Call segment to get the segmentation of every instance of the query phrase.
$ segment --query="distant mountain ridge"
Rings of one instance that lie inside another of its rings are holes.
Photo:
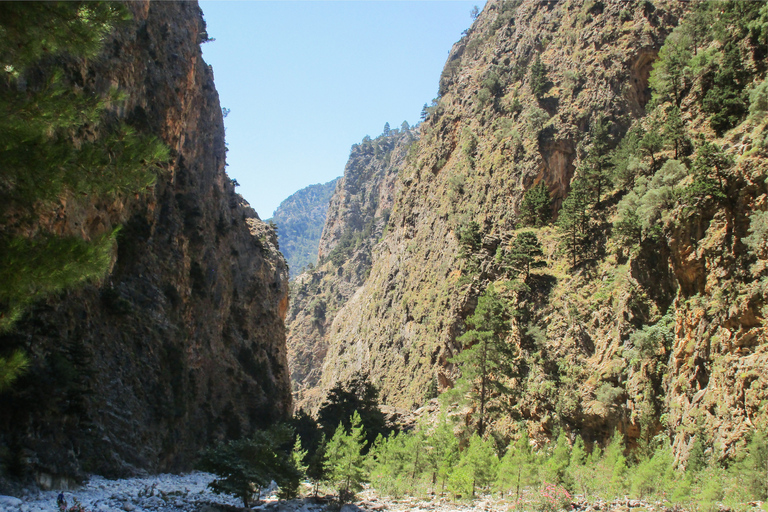
[[[289,272],[291,280],[295,277],[306,267],[317,263],[318,248],[330,201],[340,177],[324,184],[317,184],[308,186],[296,192],[280,203],[272,218],[266,221],[275,223],[278,227],[278,239],[281,250],[289,265]]]

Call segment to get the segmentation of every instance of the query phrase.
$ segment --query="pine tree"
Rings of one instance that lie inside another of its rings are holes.
[[[658,446],[651,457],[641,461],[633,470],[630,480],[632,493],[642,499],[655,496],[660,497],[666,496],[672,489],[676,479],[674,468],[674,456],[670,446],[665,442]]]
[[[571,450],[567,439],[564,432],[561,431],[555,443],[551,453],[544,465],[542,473],[545,482],[552,484],[560,484],[570,488],[570,483],[568,479],[567,469],[570,463]]]
[[[537,99],[541,100],[547,92],[549,82],[545,65],[541,62],[540,54],[538,54],[530,69],[529,80],[530,87],[533,94]]]
[[[517,355],[514,346],[506,341],[506,336],[509,330],[509,320],[513,313],[509,305],[490,285],[478,300],[478,304],[473,314],[466,320],[469,330],[457,339],[465,348],[450,361],[460,366],[462,374],[448,398],[457,395],[463,400],[467,400],[478,408],[477,432],[483,436],[488,421],[489,403],[493,395],[508,394],[507,380],[518,374],[515,359]]]
[[[649,81],[649,85],[653,88],[656,101],[660,103],[669,100],[673,102],[675,106],[679,106],[690,81],[688,64],[692,56],[691,51],[691,40],[684,31],[679,28],[672,32],[667,38],[659,53],[659,57],[653,67]]]
[[[96,57],[101,50],[104,40],[117,24],[131,16],[123,4],[105,2],[1,2],[0,7],[0,103],[4,106],[0,120],[0,160],[2,167],[0,186],[0,219],[33,219],[63,195],[69,193],[68,206],[76,208],[78,201],[94,202],[99,199],[140,192],[153,183],[158,165],[168,158],[168,149],[154,137],[144,135],[107,114],[107,109],[121,102],[123,96],[116,90],[102,93],[77,87],[66,80],[74,62]],[[0,287],[0,332],[8,331],[30,303],[51,294],[103,276],[108,268],[115,240],[114,232],[89,240],[79,237],[62,237],[48,232],[0,225]],[[11,359],[0,356],[0,371],[6,384],[12,382],[24,368],[15,355]]]
[[[276,425],[268,430],[255,432],[251,437],[217,445],[202,452],[198,468],[210,472],[219,477],[209,485],[214,492],[232,494],[242,499],[245,507],[249,506],[253,495],[259,493],[261,488],[268,486],[273,479],[280,486],[283,495],[290,496],[296,493],[301,473],[294,463],[294,458],[281,447],[290,442],[291,430],[283,425]]]
[[[589,481],[594,477],[593,473],[592,462],[589,455],[587,454],[583,440],[581,436],[577,436],[573,444],[571,451],[569,464],[567,470],[568,479],[572,484],[574,489],[578,490],[586,497],[588,494]]]
[[[326,438],[332,437],[339,422],[343,423],[348,429],[351,416],[355,413],[360,417],[366,433],[366,441],[370,446],[379,434],[388,435],[390,430],[386,426],[384,416],[379,407],[379,393],[377,388],[371,383],[366,375],[356,372],[346,383],[339,382],[329,390],[318,411],[318,423]]]
[[[523,281],[527,281],[531,268],[535,268],[545,266],[546,262],[539,260],[543,255],[541,244],[538,239],[535,233],[531,231],[525,231],[518,234],[510,244],[507,251],[503,257],[504,264],[517,273],[523,274]]]
[[[442,493],[445,489],[446,481],[452,470],[459,458],[459,444],[452,427],[444,413],[442,413],[434,430],[429,437],[430,443],[430,448],[427,453],[427,468],[432,474],[432,484],[434,488],[439,480]]]
[[[525,192],[523,198],[520,208],[520,218],[525,226],[540,227],[546,225],[551,219],[551,197],[547,186],[543,179],[534,186]]]
[[[370,468],[369,478],[372,485],[381,493],[397,499],[409,490],[407,474],[406,463],[409,455],[406,448],[406,442],[407,434],[401,433],[394,433],[387,437],[378,436],[367,456]]]
[[[577,179],[572,182],[571,190],[562,205],[557,221],[557,225],[564,234],[563,242],[567,252],[571,257],[572,267],[576,266],[578,257],[584,252],[589,240],[587,231],[588,225],[589,199],[586,186],[582,179]]]
[[[334,484],[339,491],[339,497],[342,502],[347,501],[358,491],[362,489],[362,484],[367,478],[363,452],[366,445],[364,432],[360,416],[356,411],[350,419],[350,427],[348,432],[341,422],[327,446],[324,467],[328,480]]]
[[[472,476],[472,495],[474,496],[476,488],[484,488],[490,485],[493,481],[497,471],[498,463],[498,458],[496,454],[491,440],[482,438],[476,432],[470,439],[469,444],[459,463],[460,466],[464,465],[468,467]]]
[[[644,134],[640,141],[640,148],[643,153],[651,159],[651,165],[652,169],[656,169],[656,154],[660,152],[664,147],[664,139],[658,128],[655,126],[651,126],[649,130]]]
[[[611,123],[606,120],[604,116],[599,116],[592,126],[590,132],[591,143],[584,164],[581,169],[580,175],[587,185],[594,197],[595,204],[599,207],[601,200],[603,190],[610,185],[610,173],[611,161],[609,151],[610,138],[609,133]]]
[[[768,500],[768,439],[765,433],[754,430],[746,449],[746,456],[739,463],[735,465],[734,471],[739,477],[749,495],[754,500],[759,500],[763,501]]]
[[[538,466],[537,459],[531,448],[527,431],[524,430],[519,439],[509,445],[498,467],[495,488],[503,494],[514,491],[517,500],[521,499],[521,494],[525,488],[533,486],[538,482]]]
[[[604,451],[598,468],[597,481],[600,482],[602,494],[610,498],[621,495],[625,492],[627,485],[627,474],[628,470],[626,458],[624,455],[624,437],[617,429],[610,442]]]
[[[667,110],[667,117],[663,129],[663,134],[665,139],[671,142],[675,152],[675,159],[679,159],[683,155],[684,149],[688,144],[688,138],[684,123],[682,119],[679,107],[674,106]]]

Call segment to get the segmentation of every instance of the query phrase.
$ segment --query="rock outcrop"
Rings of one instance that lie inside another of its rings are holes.
[[[292,279],[301,273],[305,267],[312,267],[317,263],[318,249],[330,201],[340,177],[324,184],[311,185],[293,194],[282,202],[275,211],[272,218],[266,221],[276,223],[278,230],[278,239],[281,251],[284,255],[289,265],[289,272]]]
[[[368,138],[353,146],[348,163],[331,199],[319,247],[318,265],[313,269],[298,276],[293,283],[291,303],[287,321],[289,362],[296,406],[315,410],[324,396],[318,388],[327,346],[328,331],[338,311],[357,291],[367,278],[372,259],[372,249],[384,232],[398,187],[397,176],[406,164],[408,152],[417,139],[417,131],[403,127],[372,140]]]
[[[116,114],[138,130],[158,136],[171,150],[172,162],[152,188],[139,196],[72,209],[63,197],[58,209],[42,221],[58,234],[77,234],[89,239],[122,224],[111,272],[102,283],[89,285],[35,305],[0,343],[5,349],[22,348],[30,355],[31,367],[10,392],[0,395],[0,457],[3,467],[13,474],[32,474],[49,483],[90,473],[112,476],[149,472],[188,470],[199,449],[217,439],[238,437],[289,415],[291,402],[283,320],[288,308],[288,271],[274,232],[236,192],[225,172],[225,147],[222,114],[210,67],[202,59],[199,44],[208,38],[197,2],[142,2],[127,2],[134,19],[118,27],[106,42],[101,57],[73,68],[72,82],[98,94],[114,85],[128,97]]]
[[[551,214],[556,218],[576,179],[585,179],[599,126],[605,127],[608,149],[617,147],[632,126],[661,131],[648,114],[651,108],[665,120],[677,105],[651,106],[650,72],[667,37],[687,11],[683,3],[660,1],[539,2],[491,1],[451,52],[440,80],[440,95],[431,106],[407,165],[398,173],[391,215],[381,240],[372,247],[369,274],[336,309],[317,309],[324,342],[301,370],[301,377],[323,369],[312,393],[318,395],[358,371],[370,376],[387,404],[408,408],[423,404],[435,382],[441,392],[452,387],[461,370],[450,361],[462,348],[457,340],[480,295],[488,286],[515,278],[498,260],[520,231],[522,197],[537,184],[544,183],[551,197]],[[720,182],[728,199],[719,203],[705,198],[694,214],[684,199],[670,206],[656,226],[661,238],[644,237],[627,252],[612,231],[621,201],[631,192],[635,176],[653,177],[663,162],[679,157],[668,141],[653,154],[637,157],[637,175],[599,192],[587,219],[589,245],[579,263],[566,256],[568,242],[556,227],[532,228],[542,243],[546,268],[532,271],[524,286],[514,285],[505,293],[516,311],[508,341],[515,345],[517,376],[496,428],[511,431],[519,419],[526,420],[532,439],[543,443],[559,427],[583,435],[587,442],[606,441],[616,427],[627,435],[631,444],[666,430],[682,458],[697,435],[727,457],[748,431],[767,425],[766,341],[762,295],[766,254],[745,250],[752,216],[766,207],[764,121],[748,121],[721,137],[715,133],[700,105],[716,69],[690,78],[678,104],[685,127],[698,149],[705,139],[719,144],[735,165]],[[750,74],[738,84],[760,84],[765,72],[758,43],[746,38],[736,45]],[[473,221],[483,238],[470,259],[463,258],[458,235]],[[687,153],[679,155],[688,173],[679,185],[686,188],[695,180],[693,141]],[[309,305],[316,291],[310,274],[301,289]]]

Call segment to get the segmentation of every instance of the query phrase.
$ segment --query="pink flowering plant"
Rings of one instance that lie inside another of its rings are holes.
[[[536,510],[547,512],[557,512],[561,510],[570,510],[572,503],[571,494],[562,486],[545,482],[540,490],[536,499]]]

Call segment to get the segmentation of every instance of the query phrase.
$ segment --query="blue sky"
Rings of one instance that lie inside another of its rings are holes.
[[[228,149],[228,174],[240,183],[239,191],[263,219],[269,218],[282,200],[303,187],[332,180],[342,174],[351,146],[366,135],[377,136],[387,121],[394,128],[406,120],[412,125],[418,122],[422,106],[437,95],[439,77],[451,46],[471,24],[470,11],[474,5],[484,6],[484,1],[209,1],[199,1],[208,25],[208,36],[217,40],[202,45],[205,61],[212,65],[222,106],[231,110],[225,121]]]

